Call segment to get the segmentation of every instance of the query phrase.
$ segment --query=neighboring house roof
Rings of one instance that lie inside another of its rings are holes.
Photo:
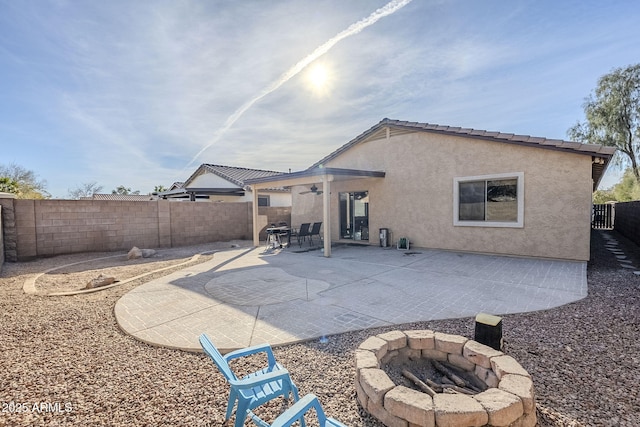
[[[189,185],[195,178],[203,173],[212,173],[236,185],[241,188],[246,188],[245,180],[277,175],[281,175],[282,172],[271,171],[254,169],[228,166],[209,164],[202,164],[184,183],[183,187],[189,187]]]
[[[615,154],[616,149],[612,147],[539,137],[466,128],[446,126],[434,124],[395,120],[384,118],[378,123],[311,166],[309,170],[318,167],[335,158],[345,151],[358,144],[367,140],[381,139],[386,137],[388,128],[391,136],[412,132],[426,132],[485,140],[503,143],[522,145],[536,148],[556,150],[592,156],[600,160],[593,162],[592,173],[595,188],[599,182],[611,157]]]
[[[202,164],[196,170],[184,183],[174,183],[169,190],[157,194],[162,198],[182,198],[189,197],[193,200],[211,195],[230,195],[243,196],[245,191],[250,190],[250,187],[246,184],[246,180],[281,175],[281,172],[229,166],[210,164]],[[236,188],[204,188],[191,186],[198,177],[209,172],[237,186]],[[290,190],[283,187],[275,187],[264,190],[278,192],[289,192]]]
[[[157,200],[157,197],[153,195],[141,195],[129,194],[125,195],[123,194],[100,194],[96,193],[91,196],[85,197],[81,197],[80,200],[99,200],[122,201],[146,201]]]

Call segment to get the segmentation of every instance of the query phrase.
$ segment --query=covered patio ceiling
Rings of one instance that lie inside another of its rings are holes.
[[[290,187],[300,185],[307,185],[321,183],[323,187],[322,199],[323,201],[323,220],[324,228],[323,232],[324,246],[324,257],[331,257],[331,230],[330,207],[330,190],[331,182],[340,181],[369,178],[385,178],[385,172],[381,171],[358,170],[354,169],[332,168],[317,167],[302,171],[273,176],[250,179],[244,182],[251,186],[253,198],[253,240],[255,246],[259,246],[259,231],[256,225],[258,222],[258,206],[257,208],[258,191],[276,186]]]
[[[170,190],[153,194],[163,199],[170,199],[187,198],[192,201],[194,201],[198,198],[207,198],[211,195],[238,196],[244,196],[244,188],[177,188],[179,189]]]

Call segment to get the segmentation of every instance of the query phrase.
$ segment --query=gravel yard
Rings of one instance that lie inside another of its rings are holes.
[[[228,396],[228,386],[213,364],[203,355],[152,347],[125,335],[117,326],[113,312],[115,301],[129,290],[157,276],[151,276],[98,292],[74,296],[52,297],[25,295],[21,289],[26,278],[54,267],[112,254],[80,254],[41,259],[25,263],[5,263],[0,278],[0,348],[2,355],[0,370],[0,425],[15,426],[71,425],[94,426],[218,426],[222,424]],[[613,255],[605,249],[601,232],[594,232],[591,261],[588,268],[589,296],[583,300],[548,311],[504,316],[503,325],[506,353],[513,356],[533,376],[538,404],[538,417],[541,426],[640,426],[640,278],[631,270],[621,268]],[[276,358],[289,369],[302,394],[313,392],[318,395],[327,413],[351,426],[382,426],[359,408],[355,400],[353,351],[369,335],[392,329],[429,329],[473,338],[473,319],[466,318],[395,326],[332,336],[326,344],[315,342],[275,348]],[[77,287],[81,276],[84,282],[115,265],[89,264],[53,272],[35,283],[39,290]],[[159,258],[131,264],[118,271],[118,279],[123,280],[149,270],[150,265],[164,266],[187,260],[196,253],[216,249],[215,244],[159,251]],[[610,232],[636,266],[640,267],[640,249],[621,236]],[[279,400],[256,411],[268,419],[283,408]],[[234,366],[240,371],[255,367],[256,359]]]

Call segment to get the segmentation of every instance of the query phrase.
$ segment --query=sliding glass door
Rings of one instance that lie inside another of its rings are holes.
[[[369,227],[368,220],[369,208],[368,191],[346,193],[348,192],[343,192],[339,193],[340,225],[340,237],[343,239],[362,240],[369,241]]]

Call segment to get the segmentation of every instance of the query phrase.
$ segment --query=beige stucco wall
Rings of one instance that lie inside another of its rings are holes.
[[[369,224],[371,244],[378,244],[378,228],[385,227],[391,230],[393,242],[400,237],[409,237],[412,246],[462,251],[581,260],[588,260],[590,251],[590,217],[592,189],[590,156],[496,142],[418,132],[358,144],[327,163],[325,167],[330,167],[386,171],[385,179],[361,179],[331,183],[332,240],[338,240],[338,192],[369,190]],[[524,228],[506,228],[453,226],[453,182],[455,177],[477,176],[514,172],[524,172]],[[299,189],[294,187],[292,218],[295,224],[305,219],[321,218],[321,197],[310,195],[296,196]],[[312,198],[310,202],[299,203],[302,197]]]
[[[309,186],[294,186],[291,191],[292,195],[292,207],[291,220],[294,227],[299,228],[302,223],[308,223],[321,222],[323,218],[322,211],[322,203],[323,197],[320,195],[309,193]],[[337,203],[337,194],[334,201],[332,196],[332,206]],[[322,188],[322,184],[316,184],[317,188]],[[337,239],[338,233],[337,228],[336,229],[336,237],[333,239]],[[336,209],[335,218],[337,218],[338,213]],[[335,227],[340,227],[336,221]],[[304,194],[299,194],[303,192],[308,192]]]

